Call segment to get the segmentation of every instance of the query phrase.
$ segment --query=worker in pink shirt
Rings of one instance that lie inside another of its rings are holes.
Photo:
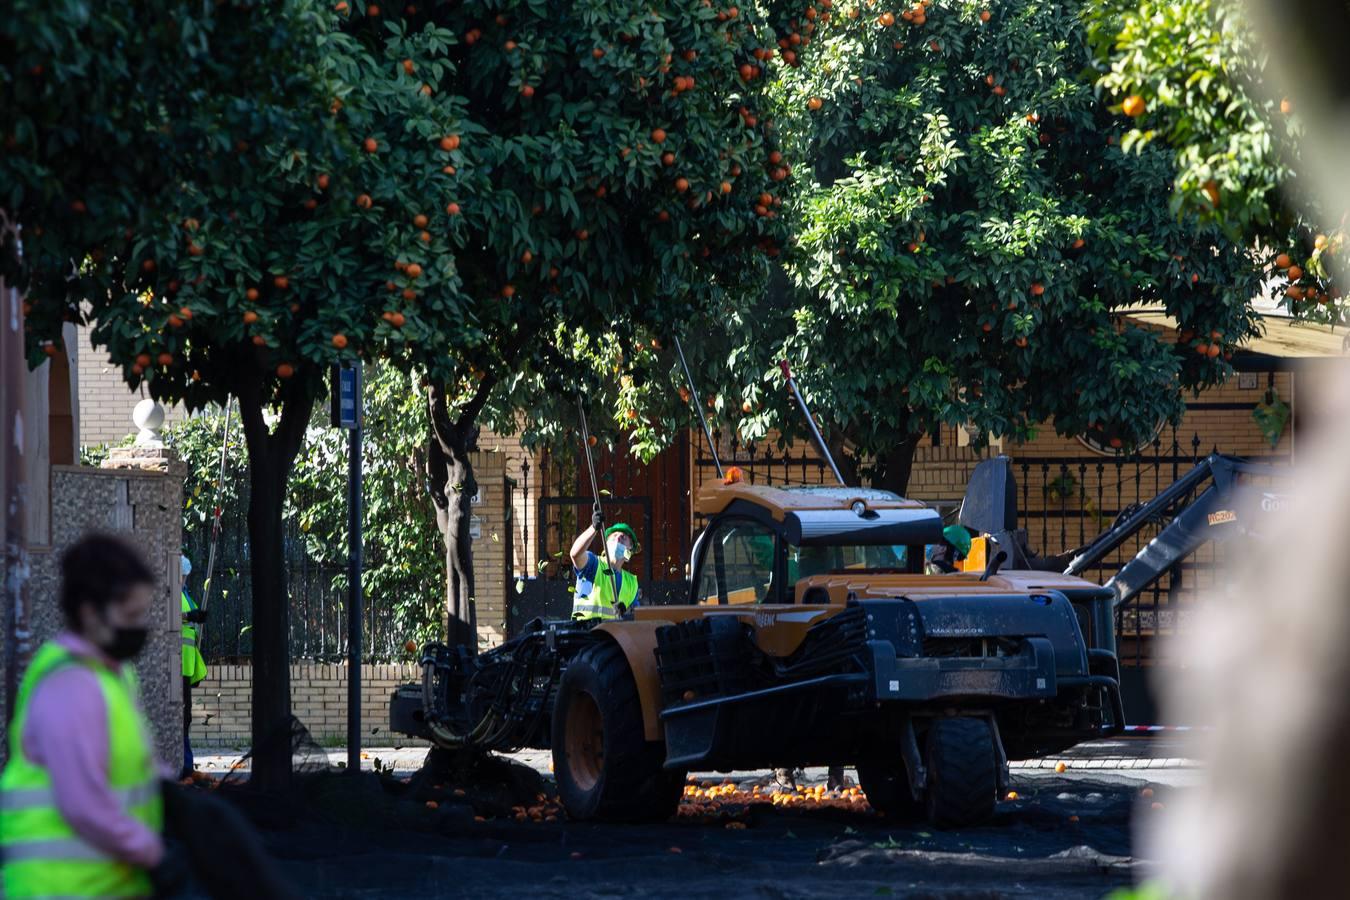
[[[73,545],[63,556],[60,602],[67,629],[37,650],[24,676],[10,730],[10,756],[0,781],[0,894],[9,897],[68,896],[149,896],[155,888],[150,874],[165,860],[160,772],[153,755],[150,729],[139,704],[133,660],[147,640],[154,576],[134,549],[118,538],[92,534]]]

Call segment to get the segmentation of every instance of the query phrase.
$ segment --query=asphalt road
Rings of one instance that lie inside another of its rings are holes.
[[[323,779],[294,822],[265,831],[265,843],[306,898],[462,897],[485,898],[669,897],[681,898],[859,896],[926,898],[1100,897],[1136,877],[1131,829],[1202,775],[1196,768],[1140,772],[1023,770],[1012,774],[1016,799],[1001,801],[993,821],[979,827],[944,832],[923,824],[889,822],[864,808],[785,808],[767,801],[723,805],[710,815],[681,817],[660,826],[615,826],[524,820],[510,814],[511,791],[470,789],[462,796],[441,776],[379,782],[374,775]],[[541,777],[523,765],[516,768],[530,779]],[[528,793],[541,785],[515,786]],[[743,788],[752,782],[737,774]]]

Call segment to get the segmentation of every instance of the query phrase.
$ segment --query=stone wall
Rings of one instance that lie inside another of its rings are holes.
[[[157,753],[168,765],[179,766],[182,759],[182,701],[180,572],[182,472],[137,468],[127,469],[56,466],[51,469],[51,543],[30,547],[31,576],[29,590],[34,647],[61,631],[63,624],[58,602],[60,554],[86,532],[100,531],[120,534],[138,548],[156,575],[156,604],[151,617],[151,636],[137,663],[142,702],[153,728]]]
[[[252,666],[244,665],[210,665],[208,678],[192,689],[193,720],[191,736],[194,749],[211,747],[246,748],[250,743],[250,723]],[[321,745],[345,745],[347,705],[347,666],[305,662],[291,665],[291,685],[293,712]],[[420,668],[413,663],[363,666],[361,676],[363,746],[424,746],[425,742],[389,733],[388,728],[390,695],[399,684],[420,680]]]

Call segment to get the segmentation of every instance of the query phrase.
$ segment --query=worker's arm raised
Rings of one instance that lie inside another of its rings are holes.
[[[570,549],[569,554],[574,566],[578,570],[583,570],[588,561],[587,554],[589,548],[597,533],[603,529],[603,515],[597,506],[592,515],[592,524],[577,537]]]

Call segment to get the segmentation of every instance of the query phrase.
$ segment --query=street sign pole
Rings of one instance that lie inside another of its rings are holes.
[[[361,578],[362,566],[362,390],[361,367],[357,364],[334,366],[332,373],[333,397],[332,410],[333,426],[347,429],[349,441],[348,506],[348,709],[347,717],[348,774],[360,773],[361,743],[361,696],[362,592]]]

